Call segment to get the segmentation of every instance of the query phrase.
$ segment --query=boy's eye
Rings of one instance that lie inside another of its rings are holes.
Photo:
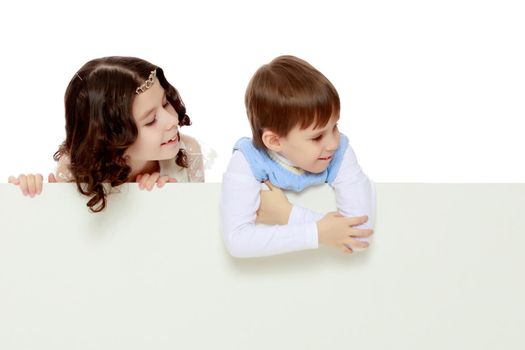
[[[320,135],[316,137],[311,140],[317,141],[320,141],[322,139],[323,135]]]

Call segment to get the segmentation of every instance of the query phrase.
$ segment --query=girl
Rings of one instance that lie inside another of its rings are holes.
[[[151,190],[155,184],[160,188],[167,182],[204,182],[203,162],[201,148],[194,138],[179,134],[179,126],[192,125],[178,91],[166,80],[162,69],[142,59],[131,57],[105,57],[88,61],[71,79],[65,94],[66,138],[52,158],[59,162],[56,171],[48,177],[49,182],[75,182],[79,191],[90,198],[86,205],[95,213],[104,209],[111,189],[126,182],[139,182],[139,188]],[[19,186],[24,194],[32,196],[41,193],[43,177],[39,174],[33,174],[9,178],[9,182]]]

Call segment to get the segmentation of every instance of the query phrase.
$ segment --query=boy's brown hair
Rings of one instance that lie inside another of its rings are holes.
[[[258,149],[267,149],[262,140],[262,135],[265,130],[270,130],[281,136],[286,136],[297,124],[302,130],[312,125],[316,127],[324,127],[333,116],[339,116],[340,102],[338,94],[335,88],[325,76],[307,62],[294,56],[280,56],[259,68],[250,81],[245,94],[245,104],[253,136],[253,143]]]

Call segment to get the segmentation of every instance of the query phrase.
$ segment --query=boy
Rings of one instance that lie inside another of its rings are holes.
[[[246,91],[245,102],[254,139],[242,138],[235,144],[232,158],[223,179],[221,203],[223,236],[227,248],[231,255],[238,257],[251,257],[271,255],[300,250],[317,248],[319,243],[337,247],[347,252],[368,247],[365,237],[372,235],[370,220],[374,209],[374,193],[372,184],[361,170],[346,137],[338,132],[337,123],[339,117],[340,103],[338,93],[327,78],[305,61],[293,56],[280,56],[258,70],[252,78]],[[299,192],[307,187],[328,182],[335,189],[337,206],[340,213],[330,213],[324,216],[300,207],[291,205],[276,187]],[[265,180],[271,190],[261,192],[261,184]],[[255,225],[257,215],[257,223],[280,224],[266,227]]]

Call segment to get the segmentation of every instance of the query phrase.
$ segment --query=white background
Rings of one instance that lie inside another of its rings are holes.
[[[179,89],[194,124],[186,132],[204,141],[218,153],[214,166],[207,174],[207,181],[219,182],[228,161],[233,143],[241,136],[250,136],[243,100],[246,84],[259,66],[282,54],[293,54],[305,59],[325,74],[338,89],[342,101],[341,130],[347,134],[364,170],[376,182],[525,182],[523,122],[525,114],[525,13],[522,1],[324,1],[271,1],[263,2],[211,1],[128,1],[124,2],[94,1],[79,3],[28,2],[6,3],[0,7],[1,65],[0,99],[1,103],[0,147],[2,158],[0,181],[6,181],[9,175],[30,172],[47,173],[55,168],[51,157],[64,137],[63,94],[70,79],[83,64],[93,58],[111,55],[125,55],[141,57],[163,68],[170,82]]]

